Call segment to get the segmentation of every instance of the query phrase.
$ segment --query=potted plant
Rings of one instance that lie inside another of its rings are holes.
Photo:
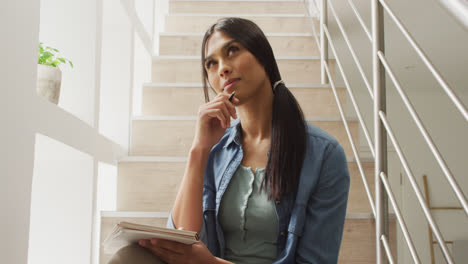
[[[38,94],[46,98],[51,102],[55,104],[58,104],[60,94],[61,78],[62,74],[60,69],[57,67],[61,64],[65,64],[68,62],[73,69],[73,63],[65,58],[58,57],[59,50],[46,46],[44,47],[42,41],[39,44],[39,52],[37,74],[37,81],[36,90]]]

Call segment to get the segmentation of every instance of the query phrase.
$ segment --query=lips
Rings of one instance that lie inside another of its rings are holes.
[[[234,78],[230,79],[224,83],[223,90],[229,93],[233,91],[230,91],[230,88],[234,86],[240,79],[241,78]]]

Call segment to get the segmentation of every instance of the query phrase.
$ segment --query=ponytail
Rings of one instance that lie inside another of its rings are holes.
[[[306,140],[306,127],[304,117],[301,109],[295,98],[284,83],[279,83],[274,90],[274,95],[272,119],[271,147],[263,181],[262,187],[267,186],[269,190],[269,199],[273,199],[278,200],[282,197],[287,194],[296,192],[299,182],[300,175],[305,154]]]

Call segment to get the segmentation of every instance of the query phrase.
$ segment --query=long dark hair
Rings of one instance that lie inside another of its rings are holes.
[[[296,192],[298,185],[305,154],[306,142],[306,126],[302,110],[294,97],[287,87],[283,84],[279,84],[274,91],[274,96],[272,116],[272,130],[270,146],[270,152],[262,185],[268,187],[269,191],[268,198],[277,200],[287,194]],[[208,29],[203,39],[201,54],[202,54],[202,77],[205,101],[209,102],[209,93],[207,84],[208,76],[204,66],[205,54],[205,48],[208,38],[216,31],[221,31],[228,35],[244,46],[249,52],[253,54],[265,70],[273,87],[275,82],[281,80],[281,76],[271,47],[266,37],[260,28],[253,22],[249,20],[238,18],[222,18]]]

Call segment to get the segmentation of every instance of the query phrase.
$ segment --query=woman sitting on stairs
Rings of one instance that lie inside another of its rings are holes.
[[[223,18],[209,28],[204,37],[202,47],[202,60],[204,91],[206,103],[200,107],[193,144],[188,156],[187,167],[168,222],[168,227],[194,231],[200,234],[201,241],[191,245],[157,239],[141,240],[139,244],[126,247],[116,253],[110,263],[133,263],[137,264],[156,263],[257,263],[337,263],[345,218],[350,181],[346,157],[343,149],[335,139],[319,128],[306,122],[297,101],[282,80],[272,49],[261,29],[251,21],[238,18]],[[210,102],[207,82],[217,95]],[[237,120],[230,125],[231,117]]]

